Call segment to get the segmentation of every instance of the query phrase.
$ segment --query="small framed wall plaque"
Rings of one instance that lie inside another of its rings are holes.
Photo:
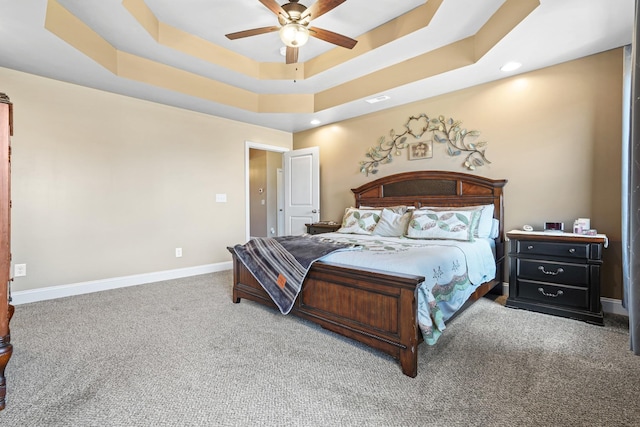
[[[409,156],[409,160],[416,160],[423,159],[432,158],[433,154],[433,144],[430,140],[428,141],[423,141],[409,144],[408,148]]]

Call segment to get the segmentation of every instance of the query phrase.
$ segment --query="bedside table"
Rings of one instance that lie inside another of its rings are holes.
[[[608,238],[604,235],[587,236],[569,233],[529,232],[515,230],[507,233],[510,243],[510,264],[509,295],[506,306],[576,319],[603,326],[603,314],[600,299],[600,271],[602,263],[602,249]]]
[[[341,228],[341,224],[335,223],[315,223],[311,224],[304,224],[307,228],[307,233],[312,235],[326,233],[330,232],[334,232],[340,228]]]

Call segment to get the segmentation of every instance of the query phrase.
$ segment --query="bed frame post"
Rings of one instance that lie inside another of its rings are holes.
[[[234,284],[232,292],[232,302],[236,304],[241,302],[241,298],[235,284],[239,283],[239,261],[232,250],[229,248],[227,249],[232,253],[233,269],[233,282]]]
[[[400,338],[400,342],[409,344],[405,348],[401,349],[399,355],[399,359],[402,371],[406,375],[413,378],[417,377],[417,365],[418,361],[417,348],[419,343],[418,339],[419,335],[417,320],[417,287],[412,291],[409,289],[402,289],[400,297],[400,309],[401,313],[415,313],[411,316],[407,315],[400,316],[399,332]]]

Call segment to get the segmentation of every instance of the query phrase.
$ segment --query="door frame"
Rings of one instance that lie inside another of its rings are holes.
[[[292,150],[289,148],[248,141],[245,141],[245,215],[245,242],[250,239],[250,149],[256,149],[266,151],[278,152],[282,154]]]

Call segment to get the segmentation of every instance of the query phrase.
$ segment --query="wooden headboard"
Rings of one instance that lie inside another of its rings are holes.
[[[418,208],[426,206],[466,206],[494,204],[494,218],[499,219],[499,235],[496,239],[496,260],[500,268],[504,258],[504,217],[503,188],[508,180],[495,180],[474,175],[463,173],[444,171],[416,171],[396,174],[380,178],[351,190],[354,194],[356,207],[366,206],[377,207],[404,205]],[[498,274],[502,275],[502,267]]]

